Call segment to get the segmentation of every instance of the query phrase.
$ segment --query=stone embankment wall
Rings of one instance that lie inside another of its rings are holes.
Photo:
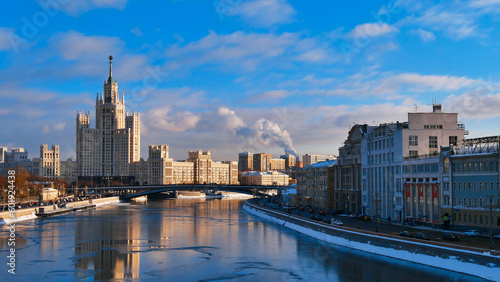
[[[267,219],[289,228],[324,241],[358,250],[386,256],[431,266],[469,274],[489,279],[500,280],[500,253],[496,251],[489,252],[489,250],[462,247],[442,242],[425,242],[421,240],[361,230],[345,227],[339,227],[309,220],[304,218],[256,205],[249,200],[244,206],[244,210],[250,213]]]

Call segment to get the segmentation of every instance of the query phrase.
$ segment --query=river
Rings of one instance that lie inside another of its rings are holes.
[[[479,278],[419,265],[331,245],[245,213],[241,208],[245,200],[225,199],[178,199],[153,201],[145,203],[129,204],[121,203],[49,218],[18,222],[16,226],[16,275],[7,273],[7,226],[1,227],[1,249],[2,281],[36,281],[107,280],[112,279],[170,281],[217,281],[234,279],[240,281],[291,281],[295,280],[320,281],[482,281]]]

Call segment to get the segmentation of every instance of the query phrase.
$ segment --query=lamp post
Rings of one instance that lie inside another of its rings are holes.
[[[379,197],[379,192],[376,192],[376,197],[373,201],[375,204],[376,210],[377,226],[375,232],[379,232],[380,217],[379,212],[379,204],[381,201]]]
[[[488,195],[487,198],[489,203],[486,204],[485,207],[488,207],[490,212],[490,219],[489,230],[490,228],[489,234],[490,240],[490,244],[489,246],[490,250],[493,250],[493,234],[492,230],[493,222],[493,214],[492,209],[498,206],[495,204],[493,204],[493,199],[494,199],[493,195]]]

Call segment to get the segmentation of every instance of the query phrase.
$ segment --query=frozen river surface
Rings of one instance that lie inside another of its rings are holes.
[[[312,281],[481,281],[479,278],[378,256],[331,245],[245,213],[241,208],[244,200],[217,199],[213,200],[197,199],[179,199],[177,200],[151,201],[143,204],[115,204],[88,211],[84,211],[50,218],[33,220],[17,223],[16,275],[8,274],[6,238],[9,234],[6,226],[0,227],[2,281],[31,281],[112,280],[195,281],[218,281],[227,280],[250,281],[291,281],[295,280]]]

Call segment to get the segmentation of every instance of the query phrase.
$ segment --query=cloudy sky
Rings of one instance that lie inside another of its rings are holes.
[[[164,1],[112,0],[71,1],[67,0],[43,0],[18,2],[2,7],[0,27],[0,146],[25,147],[35,158],[41,143],[60,143],[63,158],[75,156],[75,118],[77,110],[90,111],[94,122],[95,97],[108,75],[108,55],[114,55],[113,76],[126,98],[127,110],[140,111],[142,122],[142,156],[147,157],[147,144],[169,144],[172,157],[185,160],[189,149],[211,149],[215,159],[235,160],[240,151],[270,152],[277,156],[285,150],[299,153],[336,153],[353,124],[405,121],[409,111],[429,111],[434,99],[443,104],[444,111],[457,112],[473,137],[500,134],[500,67],[500,0],[445,1],[423,1],[231,0],[168,0]]]

